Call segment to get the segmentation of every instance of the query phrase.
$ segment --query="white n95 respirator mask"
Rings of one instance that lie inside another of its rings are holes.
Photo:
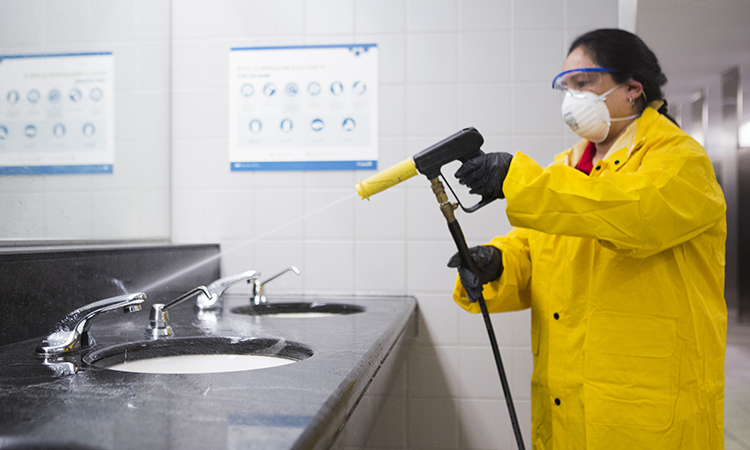
[[[611,118],[605,101],[607,95],[623,85],[617,85],[601,95],[586,91],[566,90],[562,106],[562,114],[565,122],[575,134],[594,143],[601,143],[607,138],[612,121],[628,120],[639,116],[635,115],[619,118]]]

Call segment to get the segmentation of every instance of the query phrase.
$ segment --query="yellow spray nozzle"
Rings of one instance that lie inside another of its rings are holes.
[[[363,182],[361,179],[355,187],[357,191],[362,199],[369,199],[370,196],[380,192],[389,188],[418,174],[413,158],[409,158],[384,170],[372,176]]]

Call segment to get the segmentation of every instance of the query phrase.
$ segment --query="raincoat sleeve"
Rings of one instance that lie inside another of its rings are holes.
[[[506,213],[512,226],[531,228],[544,233],[597,239],[604,247],[627,256],[644,258],[688,241],[719,223],[725,215],[725,204],[722,192],[716,182],[711,163],[701,146],[686,135],[663,140],[643,150],[638,170],[603,170],[600,176],[590,177],[575,169],[560,163],[543,169],[529,157],[519,152],[514,157],[503,188],[507,199]]]
[[[504,270],[499,279],[484,285],[483,293],[489,312],[504,312],[522,310],[530,307],[530,286],[531,266],[528,241],[528,230],[516,227],[503,237],[497,237],[488,244],[496,247],[501,251]],[[469,302],[467,294],[457,276],[453,296],[454,300],[462,307],[472,313],[480,313],[481,309],[477,302]]]

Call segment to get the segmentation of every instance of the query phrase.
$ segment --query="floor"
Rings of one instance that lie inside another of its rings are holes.
[[[728,327],[725,372],[726,379],[725,396],[725,450],[750,450],[750,322],[740,323],[730,317]]]

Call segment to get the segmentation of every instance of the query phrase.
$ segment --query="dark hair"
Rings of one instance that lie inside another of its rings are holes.
[[[611,75],[616,83],[624,83],[631,79],[641,83],[647,100],[642,102],[642,109],[645,109],[647,103],[656,100],[664,100],[664,104],[658,111],[675,121],[667,115],[667,105],[661,88],[667,83],[667,77],[663,74],[656,56],[640,38],[634,34],[620,29],[598,29],[586,33],[576,38],[569,48],[568,55],[579,47],[583,48],[591,59],[599,66],[616,71]]]

